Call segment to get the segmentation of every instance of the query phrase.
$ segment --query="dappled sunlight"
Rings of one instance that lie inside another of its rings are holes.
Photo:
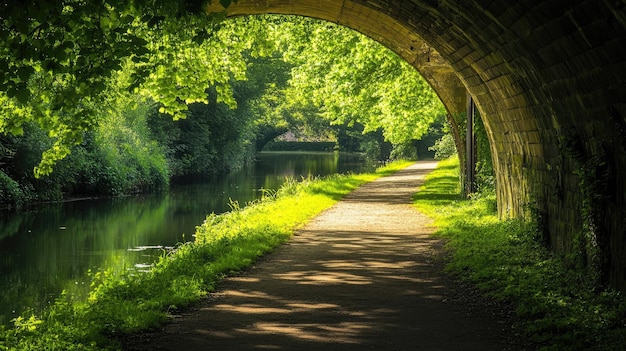
[[[334,308],[338,308],[339,306],[335,304],[323,303],[305,303],[299,302],[301,303],[288,303],[287,306],[298,309],[298,308],[305,309],[319,309]]]
[[[238,277],[234,277],[230,278],[234,281],[249,282],[259,282],[259,279],[254,277],[244,276],[240,276]]]
[[[340,284],[359,285],[372,284],[373,282],[369,279],[358,275],[339,272],[311,271],[298,271],[296,272],[291,272],[275,275],[276,278],[284,280],[292,280],[297,282],[297,284],[312,284],[318,286],[322,284]]]
[[[300,339],[311,342],[327,343],[331,341],[336,344],[356,344],[360,343],[360,335],[371,330],[375,327],[364,323],[344,322],[336,325],[316,324],[294,324],[272,323],[255,323],[251,328],[239,331],[248,334],[270,334],[268,335],[280,334],[291,338]]]
[[[446,288],[442,285],[437,285],[433,283],[437,283],[432,279],[427,279],[419,277],[408,277],[404,275],[386,275],[385,278],[391,280],[396,280],[413,283],[416,284],[428,284],[430,288],[434,290],[439,289],[443,289]]]
[[[247,298],[258,299],[262,298],[269,299],[273,299],[273,297],[263,292],[259,291],[237,290],[225,290],[221,292],[220,291],[220,295],[226,295],[233,296],[241,298]],[[252,283],[258,283],[262,281],[259,279],[243,280],[245,279],[232,279],[231,281],[237,282]]]
[[[262,305],[254,304],[231,305],[225,304],[219,304],[215,305],[214,309],[221,309],[226,310],[232,312],[250,314],[265,314],[290,313],[292,312],[288,309],[274,308],[266,307]]]
[[[394,269],[408,267],[415,265],[415,262],[409,261],[390,262],[372,261],[367,261],[363,262],[359,261],[354,261],[337,260],[333,261],[326,261],[319,263],[324,267],[332,269],[360,269],[383,268]]]

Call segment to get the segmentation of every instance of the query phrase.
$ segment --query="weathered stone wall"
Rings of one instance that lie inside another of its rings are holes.
[[[466,88],[474,98],[489,135],[498,183],[498,202],[502,217],[537,215],[544,226],[547,240],[557,250],[587,258],[588,263],[599,269],[602,279],[626,291],[626,128],[626,0],[519,0],[513,1],[465,0],[240,0],[229,10],[231,14],[277,13],[298,14],[325,19],[351,27],[381,42],[410,62],[426,77],[451,113],[463,112]]]

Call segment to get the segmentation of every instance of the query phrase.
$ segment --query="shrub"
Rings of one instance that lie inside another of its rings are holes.
[[[444,134],[441,138],[436,141],[434,145],[427,149],[431,151],[435,151],[435,156],[433,157],[437,160],[441,160],[446,159],[457,153],[456,148],[454,140],[452,134]]]
[[[12,179],[4,172],[0,171],[0,204],[7,206],[11,208],[18,208],[22,206],[26,200],[26,196],[21,189],[19,183]]]

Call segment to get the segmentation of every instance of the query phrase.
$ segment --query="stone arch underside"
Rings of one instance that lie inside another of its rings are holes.
[[[227,15],[276,14],[294,14],[324,19],[352,28],[382,43],[416,67],[433,87],[451,115],[464,112],[466,90],[473,96],[488,133],[498,184],[497,193],[500,214],[504,217],[536,216],[550,245],[558,251],[584,257],[589,265],[599,269],[601,280],[626,291],[626,123],[626,0],[524,0],[518,1],[456,0],[240,0],[228,8]],[[222,10],[215,0],[209,11]]]

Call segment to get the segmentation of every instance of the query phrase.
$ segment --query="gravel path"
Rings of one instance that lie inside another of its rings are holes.
[[[314,219],[287,243],[240,276],[230,278],[223,282],[218,291],[197,306],[160,330],[134,336],[124,342],[126,350],[352,350],[524,350],[511,325],[510,309],[483,298],[472,289],[456,282],[442,272],[442,243],[430,235],[433,230],[428,219],[410,205],[411,197],[423,180],[424,175],[435,167],[436,162],[419,162],[404,170],[363,186]]]

